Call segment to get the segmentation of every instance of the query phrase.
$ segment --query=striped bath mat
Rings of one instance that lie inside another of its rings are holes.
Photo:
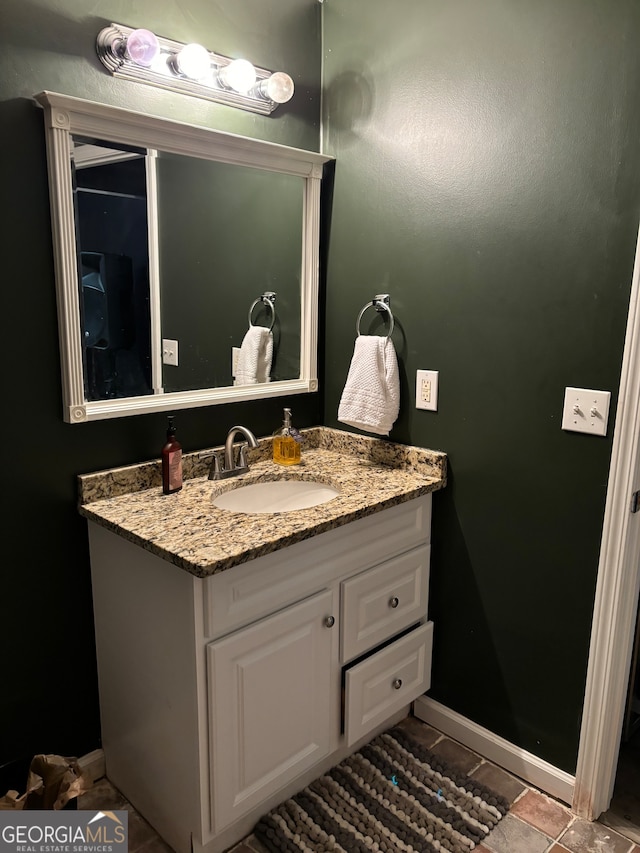
[[[374,850],[383,853],[468,853],[484,838],[507,811],[507,802],[480,783],[450,767],[400,728],[395,728],[379,736],[293,797],[280,805],[260,820],[253,832],[268,851],[298,851],[318,853],[369,853]]]

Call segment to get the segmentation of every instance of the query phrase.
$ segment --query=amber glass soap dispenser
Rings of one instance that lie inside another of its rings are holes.
[[[292,465],[300,463],[301,459],[301,452],[300,447],[301,441],[301,437],[299,433],[291,424],[291,408],[284,408],[283,426],[273,434],[273,461],[278,464],[285,465]]]
[[[161,451],[163,494],[171,494],[177,492],[182,488],[182,450],[181,445],[176,438],[176,432],[173,422],[173,417],[169,416],[169,425],[166,435],[166,442]]]

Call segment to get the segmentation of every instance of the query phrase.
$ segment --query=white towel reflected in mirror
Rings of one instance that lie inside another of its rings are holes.
[[[273,335],[268,328],[261,326],[251,326],[246,333],[242,342],[238,356],[234,379],[234,385],[260,384],[270,382],[273,350]]]

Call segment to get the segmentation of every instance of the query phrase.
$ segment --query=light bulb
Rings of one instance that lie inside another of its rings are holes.
[[[254,66],[248,61],[244,59],[237,59],[219,69],[218,76],[221,82],[224,86],[242,94],[248,93],[255,84],[256,78],[256,72]]]
[[[145,67],[150,67],[159,54],[160,50],[159,42],[154,33],[146,29],[136,29],[131,32],[126,41],[125,50],[125,56],[138,65]]]
[[[294,93],[294,83],[292,78],[284,72],[275,72],[268,78],[260,82],[258,89],[260,95],[276,103],[280,104],[288,102],[292,97]]]
[[[195,43],[191,43],[184,46],[177,54],[175,58],[175,64],[179,72],[185,76],[196,80],[204,77],[210,72],[211,60],[208,51],[201,45]]]

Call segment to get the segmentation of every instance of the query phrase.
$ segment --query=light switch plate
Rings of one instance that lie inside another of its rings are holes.
[[[163,356],[162,360],[164,365],[171,365],[178,366],[178,340],[163,339],[163,347],[162,352]]]
[[[562,425],[562,430],[582,432],[602,436],[606,436],[611,393],[607,391],[603,391],[566,387],[565,392]]]
[[[416,375],[416,408],[426,410],[437,411],[438,382],[438,371],[428,370],[417,370]]]

